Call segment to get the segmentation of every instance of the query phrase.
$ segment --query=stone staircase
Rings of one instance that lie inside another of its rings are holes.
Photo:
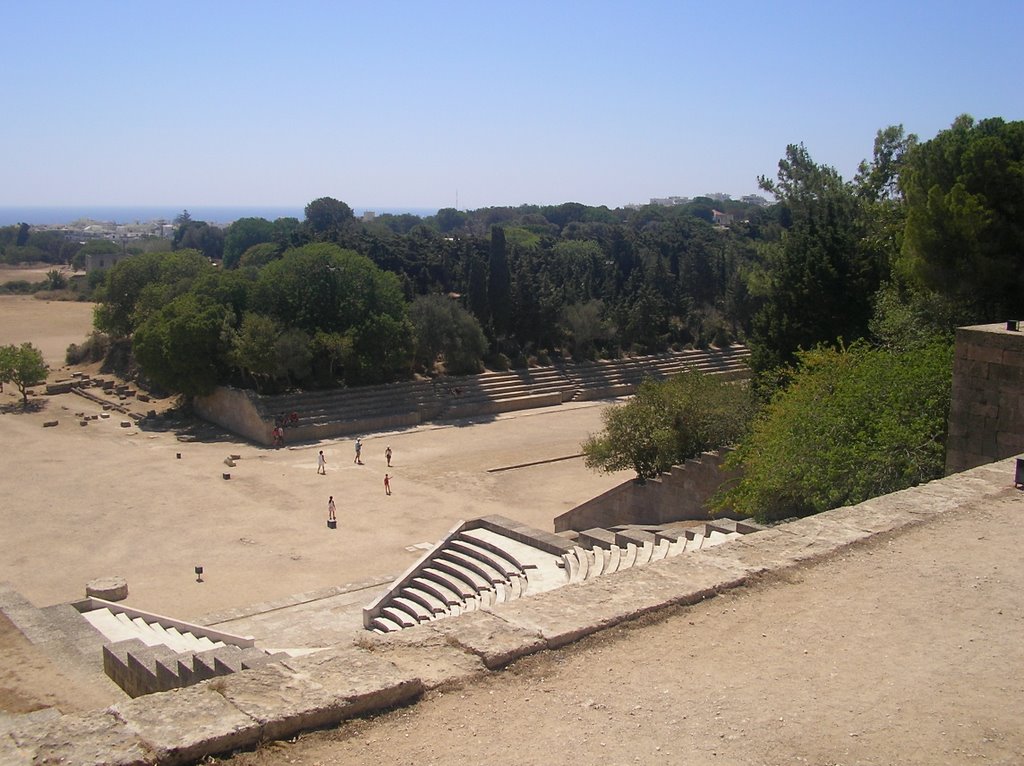
[[[200,651],[185,650],[177,651],[166,644],[147,644],[137,638],[133,638],[103,646],[103,667],[107,675],[131,697],[185,687],[212,678],[237,672],[288,657],[286,653],[270,654],[252,646],[246,647],[224,644]]]
[[[577,533],[572,550],[563,554],[561,563],[569,583],[585,582],[594,578],[666,558],[722,544],[764,527],[751,521],[717,520],[713,522],[650,526],[628,525],[609,529],[593,528]]]
[[[646,379],[662,380],[690,369],[695,369],[705,373],[725,376],[729,379],[746,379],[749,375],[749,349],[741,345],[733,345],[723,349],[707,350],[692,350],[576,364],[573,369],[573,375],[578,387],[573,399],[577,401],[603,399],[629,395]]]
[[[559,405],[566,402],[604,399],[632,394],[640,383],[649,378],[662,379],[691,368],[737,380],[747,378],[749,350],[738,344],[723,349],[693,350],[586,363],[569,363],[503,372],[488,372],[472,376],[453,376],[383,385],[267,396],[250,395],[244,399],[252,402],[256,424],[248,424],[243,435],[269,445],[276,418],[297,413],[297,423],[285,427],[285,443],[313,440],[411,426],[430,421],[487,416],[513,411]],[[245,418],[222,424],[236,431]]]
[[[364,628],[379,633],[390,633],[422,623],[481,609],[497,608],[504,603],[569,584],[580,583],[654,561],[717,545],[764,528],[751,521],[682,522],[655,526],[626,525],[607,529],[597,528],[556,536],[499,516],[492,516],[467,522],[461,522],[362,612]]]
[[[72,605],[90,626],[105,639],[102,648],[103,668],[107,676],[131,697],[188,686],[203,680],[256,666],[288,655],[281,653],[273,654],[256,648],[252,637],[235,635],[140,610],[94,597],[90,597]]]

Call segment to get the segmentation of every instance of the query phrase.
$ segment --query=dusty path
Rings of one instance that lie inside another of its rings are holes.
[[[558,651],[542,653],[465,688],[435,693],[412,707],[240,755],[229,761],[234,766],[386,763],[400,765],[511,763],[527,766],[577,762],[609,764],[1020,764],[1024,757],[1024,569],[1019,552],[1024,544],[1024,497],[1010,490],[1005,498],[987,508],[961,513],[872,541],[819,564],[806,566],[644,624],[619,628]]]

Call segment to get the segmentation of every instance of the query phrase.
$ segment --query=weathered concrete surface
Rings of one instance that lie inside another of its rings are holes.
[[[467,649],[457,647],[454,642],[445,631],[437,629],[437,623],[428,623],[407,630],[386,634],[363,632],[358,644],[371,653],[391,662],[401,670],[418,675],[426,691],[458,684],[485,673],[488,668],[482,658]]]
[[[28,726],[11,734],[7,742],[0,741],[0,764],[102,764],[112,766],[145,766],[158,763],[157,755],[150,750],[141,739],[127,729],[124,724],[108,711],[96,711],[79,715],[66,715],[58,719]]]
[[[497,669],[519,658],[543,649],[546,645],[545,641],[537,631],[521,627],[490,611],[484,610],[471,612],[455,618],[441,620],[430,624],[430,628],[439,632],[451,644],[480,658],[488,669]]]
[[[611,626],[678,603],[696,603],[720,590],[740,584],[747,574],[745,570],[728,562],[688,560],[686,555],[672,559],[665,559],[653,565],[632,568],[582,584],[571,585],[499,606],[494,613],[502,619],[524,630],[541,634],[548,648],[556,648]]]
[[[258,739],[261,727],[254,719],[240,711],[208,685],[159,693],[117,704],[108,711],[123,723],[127,732],[141,740],[148,749],[155,753],[160,764],[175,764],[190,763],[208,755],[230,751],[242,746],[251,744]]]
[[[216,687],[231,704],[261,725],[261,739],[280,739],[301,731],[336,724],[345,719],[408,702],[423,693],[423,684],[419,678],[394,664],[356,647],[339,647],[315,655],[272,664],[217,680]]]

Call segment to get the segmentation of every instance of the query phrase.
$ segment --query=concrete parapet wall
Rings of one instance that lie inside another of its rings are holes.
[[[596,527],[605,528],[621,525],[660,525],[677,521],[711,519],[706,503],[723,483],[739,476],[738,470],[726,471],[720,466],[728,450],[714,453],[703,453],[699,460],[689,460],[657,478],[641,483],[635,480],[629,480],[555,518],[554,526],[555,532],[580,531]]]
[[[1017,454],[1024,450],[1024,332],[1007,330],[1005,323],[957,328],[953,365],[953,381],[946,450],[946,474],[954,473]]]

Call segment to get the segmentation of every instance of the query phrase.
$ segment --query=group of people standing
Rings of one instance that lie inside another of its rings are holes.
[[[328,526],[334,528],[333,522],[336,522],[336,504],[332,494],[328,501]],[[323,450],[319,450],[317,458],[317,475],[326,475],[326,458]],[[361,458],[362,443],[361,438],[357,437],[354,446],[355,452],[354,463],[358,465],[364,464]],[[391,496],[391,478],[390,473],[386,471],[383,481],[384,490],[386,495]],[[388,468],[391,468],[393,452],[389,444],[385,450],[384,454]]]

